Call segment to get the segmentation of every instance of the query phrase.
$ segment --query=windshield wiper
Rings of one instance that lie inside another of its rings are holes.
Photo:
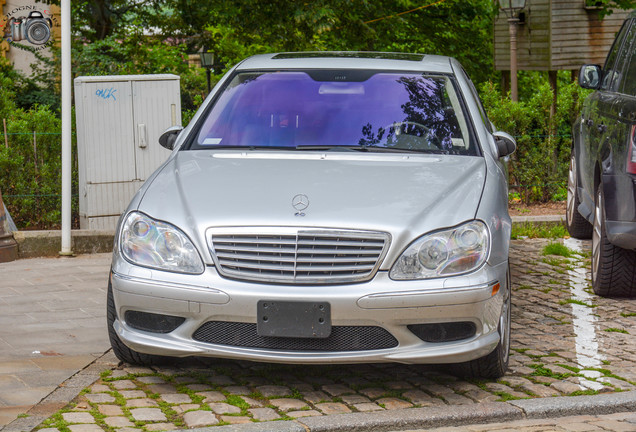
[[[362,146],[356,145],[352,146],[346,145],[300,145],[295,147],[298,150],[305,150],[328,151],[332,150],[336,151],[341,150],[366,152],[391,153],[423,153],[446,154],[446,151],[438,150],[429,150],[413,149],[393,147],[371,146]]]
[[[311,150],[323,151],[336,150],[334,151],[342,150],[365,151],[367,150],[363,147],[357,146],[333,145],[299,145],[294,148],[300,150],[304,150],[313,151]]]
[[[201,149],[210,150],[241,150],[245,151],[264,150],[293,150],[295,147],[285,146],[245,146],[223,145],[209,145],[207,146],[201,146],[200,150]]]

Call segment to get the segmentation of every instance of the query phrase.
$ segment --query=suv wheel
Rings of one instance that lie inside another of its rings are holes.
[[[575,163],[574,150],[572,153],[568,175],[567,197],[566,218],[566,226],[571,236],[580,239],[588,239],[592,237],[592,225],[577,211],[580,203],[577,192],[577,171]]]
[[[603,188],[599,185],[596,193],[592,243],[592,277],[593,289],[596,294],[607,297],[630,297],[636,295],[636,252],[618,247],[609,242],[606,235]]]

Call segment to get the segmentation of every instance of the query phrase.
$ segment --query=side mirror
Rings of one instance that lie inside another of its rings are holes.
[[[183,126],[172,126],[164,131],[159,138],[159,144],[163,147],[169,150],[173,150],[176,141],[178,136],[183,129]]]
[[[499,157],[503,157],[511,155],[516,149],[516,141],[509,133],[498,131],[493,133]]]
[[[588,65],[581,66],[579,73],[579,84],[582,88],[595,90],[599,88],[601,83],[602,74],[602,70],[600,66],[596,65]]]

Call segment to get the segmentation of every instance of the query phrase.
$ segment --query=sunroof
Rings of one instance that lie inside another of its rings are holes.
[[[299,52],[281,53],[274,56],[273,59],[291,59],[314,58],[353,58],[376,59],[397,60],[420,61],[424,58],[425,54],[399,53],[369,52],[340,52],[327,51],[323,52]]]

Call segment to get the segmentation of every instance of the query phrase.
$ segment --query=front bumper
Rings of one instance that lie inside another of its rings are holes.
[[[119,337],[129,348],[142,353],[180,357],[189,356],[206,356],[279,363],[370,363],[375,362],[422,363],[451,363],[462,362],[485,356],[495,348],[500,338],[497,329],[506,290],[507,262],[493,267],[487,265],[472,275],[421,281],[392,281],[386,272],[378,272],[372,280],[361,284],[321,286],[274,285],[242,282],[221,278],[213,267],[208,267],[202,275],[181,275],[136,267],[118,259],[111,276],[113,295],[118,318],[113,325]],[[346,350],[320,351],[273,349],[202,342],[193,338],[196,331],[207,322],[256,323],[258,300],[328,302],[331,307],[331,321],[333,326],[354,326],[379,327],[387,331],[398,341],[393,348],[350,351]],[[409,324],[451,323],[469,322],[474,324],[475,334],[462,340],[442,342],[425,342],[408,329]],[[173,331],[164,334],[140,330],[129,325],[124,318],[129,310],[182,317],[186,320]],[[501,288],[493,296],[493,288],[498,282]]]

